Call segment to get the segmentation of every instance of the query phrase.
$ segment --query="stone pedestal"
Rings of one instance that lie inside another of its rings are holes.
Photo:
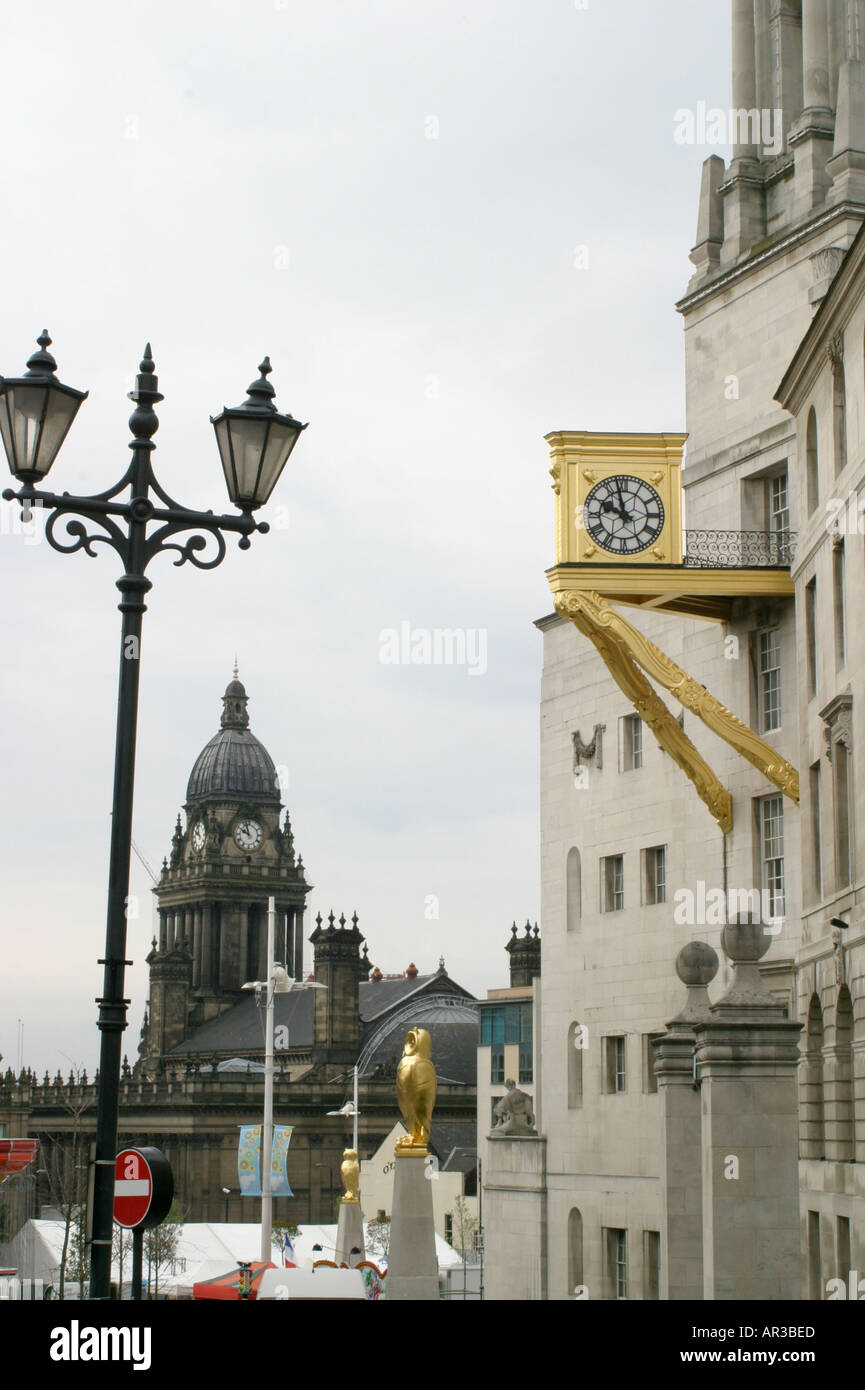
[[[719,963],[717,953],[705,943],[695,942],[683,948],[676,960],[676,972],[689,991],[686,1007],[676,1019],[667,1024],[667,1031],[654,1041],[655,1067],[661,1110],[660,1177],[662,1203],[661,1296],[663,1300],[700,1300],[703,1296],[703,1236],[701,1126],[701,1097],[693,1075],[696,1025],[711,1017],[707,986],[716,975]]]
[[[386,1291],[386,1301],[428,1300],[439,1299],[438,1261],[436,1253],[431,1182],[428,1178],[424,1154],[398,1153],[396,1157]]]
[[[355,1267],[360,1260],[365,1259],[365,1248],[362,1209],[359,1202],[347,1202],[343,1200],[340,1204],[335,1254],[334,1258],[337,1264],[344,1263],[350,1267]],[[359,1250],[359,1254],[352,1256],[351,1252],[355,1248]]]
[[[734,981],[727,993],[710,1009],[711,1019],[696,1025],[696,1062],[702,1102],[704,1299],[711,1300],[795,1301],[801,1297],[800,1278],[797,1069],[799,1024],[787,1022],[785,1006],[776,1002],[764,985],[756,964],[772,943],[761,924],[728,925],[723,931],[723,946],[735,969]]]
[[[483,1201],[485,1236],[485,1298],[489,1300],[516,1301],[537,1301],[547,1299],[547,1231],[546,1138],[542,1136],[502,1137],[495,1130],[489,1135],[488,1156],[483,1175]]]

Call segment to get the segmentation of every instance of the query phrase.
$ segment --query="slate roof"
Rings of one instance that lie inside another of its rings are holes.
[[[475,1086],[477,1073],[478,1005],[471,995],[441,971],[431,975],[359,984],[362,1039],[358,1061],[364,1076],[377,1072],[395,1073],[409,1027],[425,1027],[431,1036],[433,1060],[440,1080]],[[201,1055],[235,1059],[251,1054],[260,1056],[264,1049],[263,1021],[251,991],[219,1016],[200,1026],[168,1055],[177,1059]],[[288,1052],[311,1050],[313,1042],[314,990],[297,990],[274,997],[275,1027],[288,1027]]]
[[[169,1053],[171,1057],[182,1057],[194,1054],[214,1054],[234,1057],[249,1053],[261,1054],[264,1050],[263,1022],[255,1002],[254,995],[250,992],[222,1014],[202,1025]],[[274,1026],[286,1025],[288,1029],[288,1050],[310,1050],[313,1039],[313,990],[297,990],[287,994],[274,995]]]
[[[449,977],[443,968],[433,974],[419,975],[413,978],[401,977],[392,979],[383,978],[377,982],[361,981],[359,988],[359,1009],[361,1018],[364,1023],[372,1022],[412,996],[428,989],[433,982],[439,983],[443,989],[470,1000],[474,997]]]

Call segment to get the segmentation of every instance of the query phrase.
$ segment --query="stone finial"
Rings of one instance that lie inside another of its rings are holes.
[[[716,951],[705,942],[695,941],[686,945],[678,954],[675,965],[677,975],[688,990],[686,1005],[674,1022],[697,1022],[710,1018],[710,1004],[707,985],[716,977],[719,966],[719,958]]]
[[[780,1007],[767,988],[759,972],[758,963],[768,951],[773,939],[761,922],[727,923],[722,932],[722,946],[725,954],[733,967],[734,975],[732,983],[716,1007],[742,1006],[762,1009],[767,1007],[776,1008]]]

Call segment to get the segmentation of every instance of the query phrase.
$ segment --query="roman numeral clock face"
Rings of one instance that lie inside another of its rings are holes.
[[[634,555],[646,550],[658,539],[664,526],[665,514],[661,497],[649,483],[631,475],[613,475],[597,483],[588,494],[583,505],[583,521],[587,533],[595,544],[611,554]]]

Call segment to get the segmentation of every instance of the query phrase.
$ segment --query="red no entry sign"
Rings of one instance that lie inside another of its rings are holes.
[[[114,1221],[124,1228],[151,1227],[160,1223],[168,1213],[173,1199],[173,1179],[170,1166],[164,1154],[154,1147],[125,1149],[118,1154],[115,1163]]]

